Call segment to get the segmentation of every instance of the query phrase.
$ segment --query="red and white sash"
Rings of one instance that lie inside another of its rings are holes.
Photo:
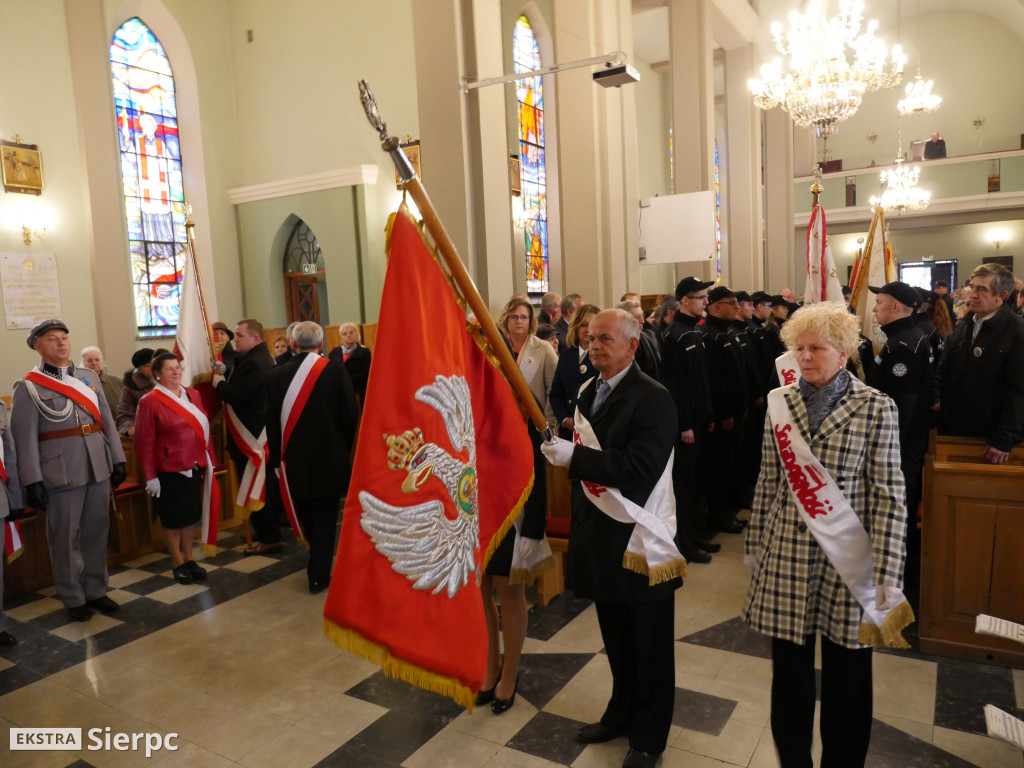
[[[624,497],[618,489],[584,481],[582,486],[587,497],[596,507],[613,520],[623,523],[635,523],[634,529],[623,555],[623,567],[649,577],[649,586],[678,577],[684,577],[687,573],[686,562],[675,544],[676,525],[675,504],[672,482],[673,452],[670,456],[659,480],[643,507]],[[574,443],[601,451],[601,446],[592,426],[577,407],[575,414]],[[583,388],[595,380],[591,379]]]
[[[91,387],[73,375],[68,375],[59,380],[49,376],[34,368],[22,377],[27,381],[55,392],[72,400],[90,414],[98,425],[102,423],[97,395]]]
[[[281,494],[286,513],[296,539],[308,547],[300,521],[296,512],[288,483],[285,455],[289,440],[307,402],[317,380],[329,362],[315,353],[309,353],[300,365],[286,392],[281,411],[281,426],[282,436],[280,464],[277,474],[279,478]]]
[[[12,562],[23,553],[23,548],[21,535],[20,522],[8,520],[5,522],[6,530],[6,534],[4,542],[5,559],[8,564]],[[5,487],[8,481],[8,476],[4,462],[5,457],[3,443],[0,439],[0,481]],[[0,489],[0,492],[6,492],[6,489]]]
[[[901,630],[914,621],[913,611],[900,590],[889,587],[899,593],[893,607],[883,610],[877,607],[873,571],[873,554],[872,543],[863,524],[829,473],[814,455],[800,430],[795,423],[784,395],[793,389],[776,388],[768,394],[768,412],[777,449],[790,492],[800,517],[863,610],[858,643],[901,648],[910,648],[901,635]]]
[[[784,386],[797,383],[801,377],[796,354],[790,351],[788,351],[776,358],[775,363],[778,375],[780,386]]]
[[[253,436],[238,417],[233,407],[225,402],[228,429],[235,443],[247,458],[247,464],[242,476],[239,480],[239,488],[235,504],[250,512],[261,509],[265,503],[265,482],[266,464],[269,457],[266,429],[262,430],[258,438]]]
[[[219,489],[214,476],[216,462],[214,457],[208,419],[205,414],[186,398],[179,398],[158,383],[152,391],[152,395],[186,421],[196,436],[202,438],[207,451],[207,465],[204,469],[204,476],[201,548],[204,554],[216,555],[216,548],[219,518]]]

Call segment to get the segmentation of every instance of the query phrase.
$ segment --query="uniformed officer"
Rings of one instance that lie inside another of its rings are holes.
[[[922,299],[921,304],[914,315],[914,319],[918,326],[928,338],[932,354],[933,369],[938,365],[944,346],[944,338],[928,312],[929,307],[940,301],[939,295],[933,291],[920,288],[915,288]]]
[[[0,496],[0,552],[4,551],[7,523],[15,521],[23,515],[24,508],[17,464],[16,448],[9,429],[5,404],[0,400],[0,485],[4,486]],[[0,630],[0,647],[9,647],[17,644],[16,638],[7,631]],[[3,593],[3,564],[0,562],[0,600]],[[0,603],[0,628],[4,625],[5,616]]]
[[[747,392],[747,415],[740,434],[737,456],[738,488],[742,486],[740,502],[743,508],[749,508],[752,503],[761,461],[764,419],[766,413],[765,388],[760,353],[759,341],[755,333],[762,328],[754,319],[754,300],[751,294],[743,290],[735,292],[738,303],[738,319],[732,324],[732,332],[738,343],[746,364]]]
[[[913,316],[920,303],[920,296],[915,288],[903,282],[895,281],[879,287],[868,288],[878,296],[873,311],[887,339],[884,346],[874,360],[869,384],[894,399],[898,410],[901,464],[907,491],[908,529],[905,585],[908,593],[916,595],[920,565],[920,531],[916,525],[918,509],[922,496],[922,476],[924,459],[928,444],[933,369],[931,347],[927,336],[916,323]]]
[[[704,334],[708,363],[708,373],[715,424],[709,438],[710,462],[708,477],[708,515],[710,524],[719,531],[727,533],[741,533],[747,522],[736,517],[736,512],[743,507],[742,490],[737,482],[737,465],[739,437],[750,406],[745,356],[738,340],[732,332],[731,325],[739,316],[738,302],[733,292],[724,286],[717,286],[708,293],[707,317],[700,327]]]
[[[50,319],[37,324],[27,336],[27,345],[41,354],[41,362],[13,386],[11,425],[26,505],[45,512],[47,536],[57,596],[65,604],[73,621],[87,621],[95,610],[110,614],[120,607],[106,595],[108,578],[106,563],[109,521],[109,493],[126,479],[125,456],[109,407],[94,373],[71,364],[68,328],[62,320]]]

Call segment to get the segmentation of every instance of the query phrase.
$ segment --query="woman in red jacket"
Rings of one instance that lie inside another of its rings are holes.
[[[146,481],[146,490],[152,497],[153,518],[159,517],[172,561],[174,579],[183,584],[205,580],[208,573],[192,559],[194,529],[202,517],[203,491],[203,472],[209,461],[209,426],[198,391],[181,385],[182,373],[177,357],[166,352],[154,358],[151,367],[157,386],[140,401],[135,423],[135,447],[141,471]]]

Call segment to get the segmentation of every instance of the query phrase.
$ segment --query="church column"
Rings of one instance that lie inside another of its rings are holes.
[[[714,174],[714,95],[713,72],[712,12],[710,0],[669,0],[669,24],[672,116],[674,159],[674,189],[676,194],[712,190]],[[694,273],[696,264],[687,263],[677,266],[677,278]],[[714,277],[714,262],[706,262],[698,270],[706,277]],[[686,252],[684,243],[680,253],[681,260],[694,257]]]
[[[747,84],[753,68],[754,53],[753,46],[749,45],[727,51],[725,55],[727,128],[728,176],[726,180],[729,206],[729,243],[728,260],[723,266],[726,273],[723,278],[728,286],[753,290],[764,286],[764,263],[762,239],[761,148],[761,110],[754,105]]]
[[[793,195],[793,124],[788,114],[778,107],[765,112],[765,237],[767,253],[765,278],[767,291],[774,294],[787,287],[800,295],[804,284],[796,285],[797,272],[794,254],[795,243],[793,221],[794,214]]]

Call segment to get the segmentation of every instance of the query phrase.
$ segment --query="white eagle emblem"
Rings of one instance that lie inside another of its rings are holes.
[[[405,507],[388,504],[364,490],[358,494],[363,510],[361,525],[379,552],[390,561],[394,570],[414,582],[414,588],[438,593],[445,589],[452,599],[476,569],[475,552],[478,545],[479,529],[474,422],[468,384],[464,378],[437,376],[434,383],[417,389],[415,399],[434,408],[443,418],[454,451],[468,450],[468,464],[433,442],[425,442],[420,428],[409,429],[401,435],[383,435],[388,445],[388,465],[392,470],[408,472],[401,486],[405,493],[416,493],[433,475],[444,485],[454,504],[457,515],[454,520],[447,518],[444,504],[437,499]]]

